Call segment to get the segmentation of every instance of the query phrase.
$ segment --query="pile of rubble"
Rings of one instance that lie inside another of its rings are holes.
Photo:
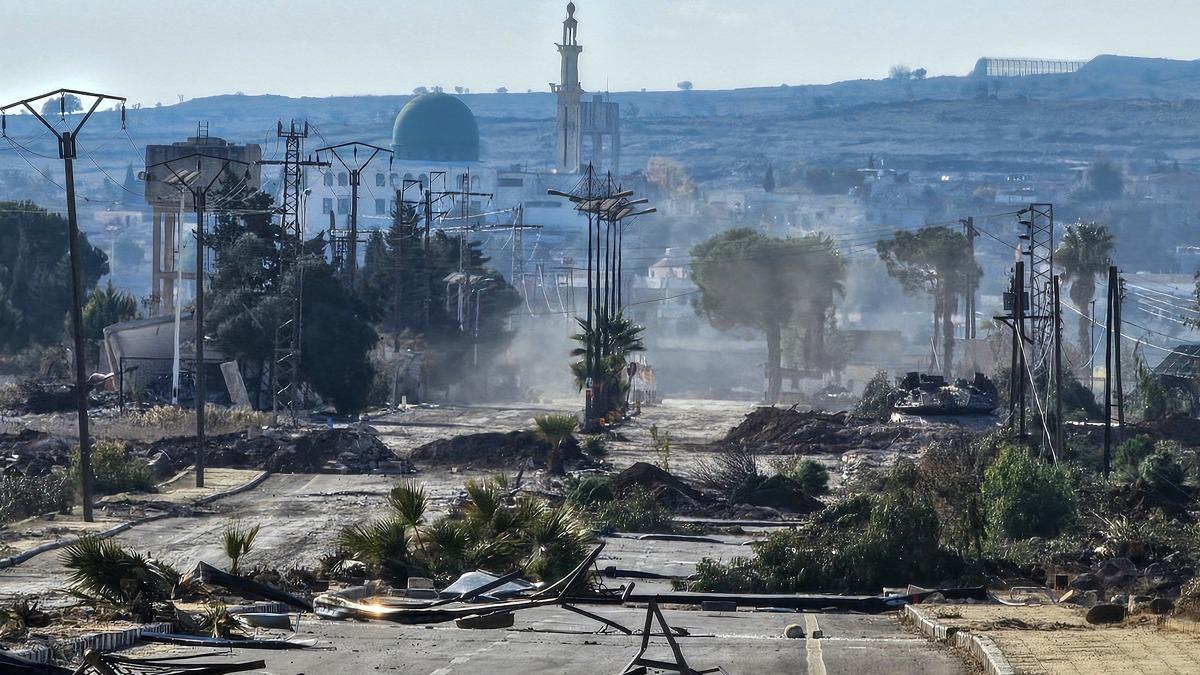
[[[215,467],[263,469],[278,473],[408,473],[412,470],[408,462],[398,457],[371,432],[350,428],[337,428],[293,433],[267,432],[250,438],[244,433],[227,434],[206,438],[206,465]],[[134,449],[150,461],[161,476],[183,468],[194,463],[196,445],[193,437],[171,437]]]
[[[614,496],[620,497],[635,489],[644,489],[654,496],[656,500],[668,508],[677,509],[692,507],[709,501],[702,493],[679,478],[657,466],[644,462],[637,462],[611,478]]]
[[[1076,557],[1058,556],[1052,573],[1063,574],[1066,569],[1084,570],[1069,580],[1067,592],[1058,601],[1089,607],[1106,604],[1120,606],[1132,613],[1148,609],[1159,614],[1169,613],[1180,596],[1182,585],[1196,574],[1196,561],[1184,552],[1175,552],[1158,559],[1151,556],[1138,556],[1136,550],[1131,552],[1141,564],[1126,556],[1118,556],[1089,562],[1086,554]]]
[[[772,407],[760,407],[747,415],[739,425],[728,432],[719,444],[744,448],[765,454],[839,454],[859,450],[888,450],[902,452],[915,452],[923,445],[935,440],[941,440],[962,434],[962,430],[951,426],[933,425],[921,428],[877,423],[866,423],[856,420],[845,413],[829,413]]]
[[[444,465],[467,466],[486,468],[502,466],[512,466],[524,461],[544,461],[550,450],[549,444],[534,432],[526,431],[488,432],[462,435],[435,440],[415,448],[409,455],[410,460]],[[559,451],[564,462],[568,466],[591,464],[573,436],[562,442]]]
[[[12,415],[41,414],[75,411],[77,406],[74,382],[69,380],[45,379],[24,379],[0,391],[0,410]],[[105,378],[93,375],[93,380],[89,381],[89,408],[113,407],[118,403],[116,393],[97,387]]]
[[[347,428],[337,428],[295,432],[270,431],[249,438],[244,432],[206,437],[206,465],[212,467],[261,469],[279,473],[407,473],[413,471],[410,462],[398,457],[370,431]],[[45,475],[54,467],[68,467],[73,441],[32,429],[13,434],[0,434],[0,471],[31,476]],[[162,439],[149,444],[127,443],[129,450],[152,465],[158,477],[168,476],[194,463],[196,446],[195,437],[182,436]]]
[[[55,466],[68,466],[70,459],[72,445],[63,438],[39,431],[26,429],[16,433],[0,433],[0,472],[7,474],[18,474],[32,476],[43,476]]]

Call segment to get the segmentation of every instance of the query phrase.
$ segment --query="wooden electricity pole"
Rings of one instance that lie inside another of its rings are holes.
[[[23,107],[48,129],[57,139],[60,158],[64,163],[65,187],[68,217],[68,243],[72,290],[72,304],[70,309],[74,354],[75,392],[80,450],[80,476],[83,520],[93,522],[93,476],[88,411],[88,381],[86,371],[82,316],[83,293],[81,275],[80,236],[76,201],[73,163],[77,156],[77,137],[83,127],[104,100],[119,101],[123,125],[125,98],[75,90],[61,89],[0,107],[0,114],[14,107]],[[73,130],[59,131],[46,120],[31,104],[55,96],[59,96],[60,114],[65,120],[66,115],[65,102],[68,95],[94,98],[93,103]]]
[[[1055,397],[1054,404],[1056,424],[1055,432],[1055,441],[1053,451],[1056,462],[1060,454],[1064,456],[1064,423],[1062,407],[1062,388],[1063,384],[1062,371],[1062,322],[1060,298],[1061,277],[1055,274],[1052,278],[1054,335],[1053,372]]]

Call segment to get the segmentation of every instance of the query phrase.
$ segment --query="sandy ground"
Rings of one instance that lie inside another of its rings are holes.
[[[939,621],[947,625],[991,637],[1017,672],[1032,675],[1091,675],[1099,673],[1134,673],[1147,675],[1188,674],[1200,673],[1200,637],[1197,633],[1157,627],[1151,617],[1131,616],[1125,623],[1108,626],[1092,626],[1084,621],[1082,610],[1056,605],[1042,605],[1015,607],[1002,605],[941,605],[922,607]]]

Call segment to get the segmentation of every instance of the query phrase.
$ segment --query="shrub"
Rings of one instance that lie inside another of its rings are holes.
[[[710,458],[699,458],[692,475],[694,481],[704,487],[726,496],[730,495],[749,479],[759,475],[757,456],[755,452],[742,446],[731,446],[720,451]]]
[[[825,466],[819,462],[809,459],[800,459],[793,456],[783,460],[778,460],[772,463],[772,467],[776,472],[794,480],[805,494],[812,496],[819,496],[828,492],[829,473]]]
[[[580,481],[570,488],[567,497],[568,501],[574,504],[586,506],[610,502],[614,497],[611,479],[605,476],[590,476]]]
[[[644,488],[635,488],[624,493],[620,499],[604,503],[592,514],[592,520],[598,530],[603,533],[610,533],[615,531],[628,532],[671,532],[675,527],[672,514],[655,499],[654,495]]]
[[[1114,451],[1113,464],[1119,475],[1128,482],[1137,479],[1142,462],[1154,451],[1154,443],[1148,435],[1137,435],[1117,445]]]
[[[1151,454],[1144,458],[1138,468],[1139,477],[1149,490],[1170,501],[1187,500],[1189,496],[1183,485],[1185,478],[1185,469],[1177,459],[1173,450],[1172,444],[1159,442]]]
[[[782,474],[777,474],[770,476],[756,475],[749,478],[730,495],[730,503],[770,507],[783,510],[805,512],[813,510],[807,506],[812,499],[803,489],[799,481]]]
[[[409,561],[407,541],[408,530],[398,518],[386,518],[371,524],[351,526],[344,529],[338,534],[337,545],[367,567],[368,572],[374,576],[394,584],[405,584],[409,575]]]
[[[1076,498],[1067,473],[1050,463],[1039,459],[1023,448],[1010,445],[1002,448],[997,459],[985,472],[981,495],[989,527],[994,534],[1016,539],[1022,539],[1034,536],[1055,537],[1074,520],[1076,513]]]
[[[230,560],[230,574],[239,575],[239,565],[242,558],[249,553],[260,530],[260,524],[250,528],[242,528],[239,524],[235,523],[226,528],[222,536],[222,546],[226,555]]]
[[[113,540],[85,537],[63,550],[60,560],[69,573],[70,592],[96,605],[107,605],[146,620],[153,615],[152,603],[164,601],[169,598],[173,588],[179,582],[179,573],[169,566],[122,547]]]
[[[689,590],[707,592],[789,593],[819,591],[877,593],[882,585],[900,585],[910,583],[935,583],[958,571],[959,560],[938,547],[939,528],[937,516],[931,505],[899,489],[874,495],[859,495],[823,510],[808,524],[793,530],[772,532],[765,540],[755,544],[752,558],[738,557],[726,562],[704,559],[698,565],[695,579],[683,585]]]
[[[154,480],[152,467],[145,461],[130,454],[120,441],[102,440],[94,443],[92,449],[93,489],[97,495],[108,495],[131,491],[148,492],[154,490]],[[79,476],[79,448],[75,447],[72,457],[72,476]]]
[[[865,384],[862,396],[854,408],[853,415],[865,419],[882,421],[888,419],[891,413],[893,398],[896,390],[885,371],[877,371],[875,375]]]
[[[67,512],[73,503],[75,485],[69,472],[56,471],[40,477],[29,477],[18,475],[0,475],[0,526],[28,517],[51,511]]]

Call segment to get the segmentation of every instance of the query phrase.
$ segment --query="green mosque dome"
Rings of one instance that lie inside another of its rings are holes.
[[[458,97],[438,92],[418,96],[408,101],[396,116],[393,130],[392,145],[396,160],[467,162],[479,160],[479,133],[476,118],[467,105]]]

